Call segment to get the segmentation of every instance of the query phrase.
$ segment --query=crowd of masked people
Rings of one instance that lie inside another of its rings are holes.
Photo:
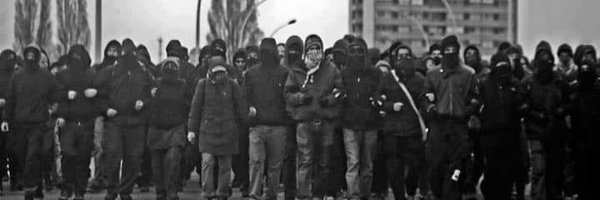
[[[473,198],[479,185],[484,198],[490,200],[525,199],[525,185],[531,184],[530,199],[593,199],[596,182],[600,179],[598,159],[600,155],[600,89],[596,49],[590,45],[579,45],[575,49],[564,43],[555,53],[547,41],[540,42],[530,63],[518,45],[503,43],[489,61],[485,60],[476,46],[468,46],[462,50],[457,36],[447,36],[422,56],[416,56],[408,45],[397,42],[382,52],[368,46],[362,38],[347,35],[326,49],[319,35],[310,35],[304,39],[294,35],[279,45],[273,38],[264,38],[259,45],[237,50],[232,58],[227,58],[226,41],[218,39],[201,49],[197,66],[190,63],[187,49],[176,39],[166,45],[167,58],[154,65],[148,50],[129,39],[108,42],[102,62],[92,66],[88,51],[81,45],[74,45],[56,62],[52,62],[42,49],[31,46],[19,53],[7,49],[0,53],[0,92],[2,156],[0,162],[2,181],[10,180],[10,190],[23,190],[25,200],[43,199],[43,188],[51,189],[55,183],[61,191],[59,200],[83,200],[86,191],[106,191],[105,200],[129,200],[136,184],[143,193],[154,186],[157,200],[176,200],[194,171],[199,174],[202,199],[226,199],[232,195],[232,188],[239,188],[243,198],[276,200],[281,188],[285,199],[382,199],[392,195],[392,199],[450,199]]]

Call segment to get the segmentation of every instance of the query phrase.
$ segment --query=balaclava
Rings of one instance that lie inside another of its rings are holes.
[[[542,41],[537,45],[534,59],[534,63],[536,70],[535,76],[537,80],[543,83],[548,82],[552,80],[554,64],[554,58],[552,52],[551,47],[549,43],[545,41]]]
[[[286,42],[286,59],[287,59],[286,63],[288,67],[292,65],[297,63],[302,60],[303,50],[304,52],[303,46],[303,42],[301,38],[299,36],[293,35],[288,38]]]
[[[179,62],[177,59],[171,58],[167,58],[165,62],[164,61],[160,67],[160,73],[162,80],[169,81],[174,81],[178,79],[179,71]]]
[[[119,55],[122,51],[122,48],[120,43],[116,40],[111,40],[107,45],[105,48],[104,53],[104,58],[102,62],[105,64],[113,65],[119,58],[118,54]],[[117,55],[109,55],[109,51],[112,47],[113,48],[116,50]]]
[[[5,73],[12,74],[12,72],[14,72],[17,61],[18,61],[16,53],[14,51],[7,49],[5,50],[3,50],[0,54],[0,69],[1,73]]]
[[[370,66],[369,54],[367,46],[365,41],[361,38],[356,38],[350,43],[348,52],[347,67],[348,69],[354,71],[361,71],[368,66]]]
[[[274,67],[278,66],[279,62],[279,59],[277,51],[277,47],[275,39],[271,38],[265,38],[261,41],[260,48],[260,52],[259,56],[261,62],[264,67]]]
[[[246,46],[247,60],[247,66],[250,67],[254,66],[254,65],[258,64],[259,60],[259,50],[258,46],[252,45],[247,47]]]
[[[90,68],[90,57],[88,52],[83,45],[76,44],[76,45],[71,46],[71,47],[68,53],[68,67],[72,69],[72,71],[84,71]]]
[[[346,40],[342,39],[335,42],[333,48],[333,56],[334,62],[336,65],[337,66],[345,66],[347,61],[348,53],[349,49],[349,45],[350,45]]]
[[[34,71],[39,70],[39,62],[41,57],[41,53],[39,49],[38,48],[33,46],[28,46],[30,47],[27,47],[23,50],[24,64],[23,68],[27,71],[31,72]]]
[[[460,59],[459,55],[460,49],[460,44],[458,43],[458,39],[455,35],[451,35],[444,38],[441,43],[443,57],[442,58],[442,68],[447,69],[454,69],[458,67],[460,63]],[[448,49],[453,47],[454,48],[452,52],[448,52]]]
[[[505,53],[499,52],[492,56],[490,66],[490,77],[494,80],[498,82],[500,84],[504,84],[509,83],[512,78],[512,69],[510,65],[510,59]]]

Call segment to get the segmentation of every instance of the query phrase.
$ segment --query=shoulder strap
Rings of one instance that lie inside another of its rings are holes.
[[[391,73],[394,79],[399,86],[402,90],[405,95],[409,101],[410,104],[413,110],[417,116],[419,121],[419,124],[421,128],[422,134],[425,135],[428,133],[428,129],[425,124],[424,121],[424,120],[415,103],[410,93],[406,87],[400,80],[398,76],[396,75],[395,70],[392,70]]]

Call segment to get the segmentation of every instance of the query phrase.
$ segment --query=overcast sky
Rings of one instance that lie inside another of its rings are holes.
[[[184,45],[190,47],[194,46],[195,18],[196,0],[104,0],[103,23],[103,43],[107,43],[109,39],[115,38],[120,40],[126,37],[130,37],[137,43],[144,43],[150,50],[154,60],[157,60],[158,44],[157,39],[162,36],[165,41],[175,38],[181,40]],[[531,55],[536,44],[542,39],[549,40],[555,49],[561,42],[567,42],[574,45],[582,42],[600,45],[600,13],[596,11],[600,6],[600,1],[596,0],[520,0],[519,5],[519,42],[525,47],[525,53]],[[297,23],[282,30],[275,35],[278,42],[284,42],[290,35],[297,34],[303,38],[310,33],[321,34],[326,46],[330,46],[339,38],[348,32],[348,0],[268,0],[259,7],[259,25],[267,37],[277,27],[293,18],[297,19]],[[5,0],[0,8],[0,49],[11,48],[13,39],[14,0]],[[206,14],[210,6],[210,0],[204,0],[202,7],[202,45],[206,43],[205,37],[208,27],[206,20]],[[90,26],[93,34],[94,26],[94,0],[88,0]]]

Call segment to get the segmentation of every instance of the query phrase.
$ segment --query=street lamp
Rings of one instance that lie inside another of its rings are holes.
[[[291,20],[286,23],[281,25],[274,30],[270,35],[270,37],[272,37],[279,31],[284,28],[288,26],[296,23],[298,21],[295,19],[293,19]]]

